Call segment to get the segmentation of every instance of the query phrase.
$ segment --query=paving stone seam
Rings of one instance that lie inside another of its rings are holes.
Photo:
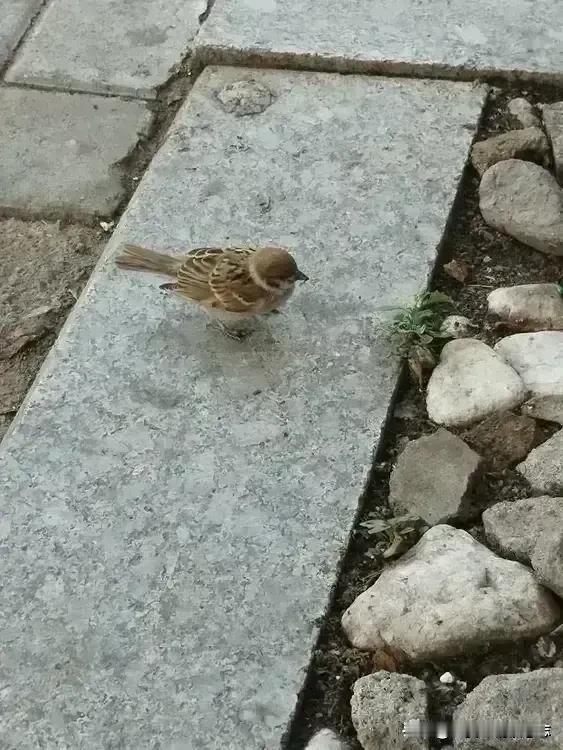
[[[3,65],[0,65],[0,83],[4,83],[4,77],[30,32],[38,21],[45,9],[49,1],[50,0],[40,0],[41,4],[33,14],[29,20],[25,29],[7,57]]]
[[[219,45],[198,45],[196,37],[191,63],[193,72],[198,74],[206,67],[210,65],[333,73],[422,79],[459,81],[513,84],[521,83],[563,86],[563,71],[557,73],[489,68],[470,68],[462,66],[453,66],[446,63],[421,63],[392,60],[361,60],[327,54],[311,53],[278,52],[265,49],[256,49],[251,52],[241,49]]]

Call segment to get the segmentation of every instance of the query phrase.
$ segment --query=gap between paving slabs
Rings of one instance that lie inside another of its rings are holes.
[[[361,511],[343,564],[331,607],[323,624],[298,712],[287,741],[288,750],[300,750],[317,729],[330,726],[354,748],[359,748],[350,717],[350,699],[353,684],[357,679],[380,669],[398,670],[425,679],[429,693],[429,710],[432,715],[451,715],[456,705],[487,675],[563,665],[563,632],[552,638],[556,648],[554,652],[543,650],[536,645],[536,639],[490,649],[477,654],[445,659],[438,663],[398,664],[383,654],[374,654],[351,647],[342,630],[341,616],[351,603],[376,580],[382,567],[381,554],[390,541],[371,536],[361,524],[374,514],[383,519],[393,515],[388,503],[389,477],[393,466],[407,441],[435,431],[437,427],[427,417],[424,396],[405,371],[399,385],[394,413],[388,423],[377,453],[368,487],[362,499]],[[430,288],[442,290],[452,297],[459,313],[472,319],[479,326],[483,339],[491,345],[503,334],[487,321],[487,296],[493,288],[528,283],[552,282],[563,276],[563,259],[544,255],[487,226],[480,215],[478,199],[479,177],[468,164],[459,190]],[[508,100],[525,95],[533,104],[562,100],[563,91],[545,87],[523,89],[505,87],[492,92],[476,139],[492,136],[511,127],[505,114]],[[487,471],[472,491],[472,499],[477,513],[496,503],[530,497],[530,489],[523,476],[512,468],[499,471]],[[467,263],[471,270],[471,278],[462,284],[442,269],[452,258]],[[470,530],[476,539],[486,544],[482,524],[477,516],[453,525]],[[557,428],[554,424],[539,421],[537,441],[546,440]],[[450,685],[439,683],[439,676],[451,671],[457,679]],[[465,430],[453,428],[452,432],[463,435]]]
[[[110,707],[96,698],[109,690],[119,706],[130,705],[122,670],[136,654],[155,656],[156,671],[140,676],[149,693],[135,689],[126,729],[133,733],[129,746],[142,748],[142,738],[164,733],[163,746],[176,739],[211,749],[230,736],[234,747],[277,745],[291,713],[352,518],[372,449],[395,386],[396,362],[387,358],[385,339],[364,300],[375,298],[384,306],[405,300],[425,286],[472,136],[468,123],[479,119],[483,92],[468,85],[274,72],[208,69],[202,76],[130,204],[111,243],[2,447],[9,465],[5,495],[16,515],[11,540],[45,518],[28,507],[48,500],[65,515],[34,547],[34,577],[64,549],[63,585],[85,582],[79,604],[92,613],[77,629],[93,645],[90,659],[79,666],[91,691],[79,696],[83,712],[111,732]],[[156,282],[115,271],[109,257],[126,238],[165,248],[251,240],[289,243],[313,273],[312,287],[298,294],[286,314],[244,346],[207,331],[203,315],[158,293]],[[49,690],[51,654],[69,646],[71,662],[78,631],[43,632],[44,605],[66,620],[65,598],[47,595],[52,581],[43,577],[44,597],[35,598],[18,648],[49,639],[49,645],[18,670],[11,719],[17,723],[23,694],[34,701],[45,688],[61,708],[77,704],[76,688]],[[272,105],[250,120],[224,110],[215,95],[245,74],[274,91]],[[12,543],[13,555],[1,558],[7,580],[28,564]],[[167,693],[172,677],[195,704],[179,711]],[[153,609],[163,563],[170,586],[162,590],[164,613]],[[188,220],[187,206],[198,205],[197,222]],[[388,126],[389,112],[396,112],[392,139]],[[44,546],[54,533],[63,547]],[[97,547],[102,531],[109,533],[104,549]],[[205,711],[221,695],[221,710]],[[73,533],[67,535],[66,508],[72,520]],[[247,465],[240,466],[242,444]]]

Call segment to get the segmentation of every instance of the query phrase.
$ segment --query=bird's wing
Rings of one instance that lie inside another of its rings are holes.
[[[177,274],[177,280],[176,291],[181,294],[195,301],[203,302],[215,298],[210,285],[211,276],[217,264],[223,259],[238,251],[235,249],[209,248],[197,248],[191,251],[185,258]]]
[[[243,252],[236,250],[231,253],[226,252],[218,261],[213,270],[209,281],[209,285],[215,297],[215,301],[210,305],[228,312],[239,313],[248,313],[261,302],[266,294],[265,290],[254,282],[248,270],[248,254],[255,251],[251,248],[245,248]]]

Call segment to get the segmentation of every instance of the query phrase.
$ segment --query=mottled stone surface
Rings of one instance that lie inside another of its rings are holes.
[[[525,386],[515,370],[482,341],[475,339],[459,339],[448,342],[441,352],[439,365],[432,371],[427,390],[427,408],[430,418],[439,424],[444,424],[449,426],[466,425],[498,412],[513,408],[523,402],[526,396]]]
[[[563,497],[542,496],[522,499],[514,502],[500,502],[483,512],[483,521],[487,542],[502,553],[510,556],[528,565],[535,547],[543,544],[543,538],[554,528],[563,529]]]
[[[507,111],[514,124],[522,128],[534,127],[541,127],[541,120],[538,116],[533,106],[529,101],[522,97],[518,97],[509,101],[507,105]]]
[[[201,61],[220,62],[248,62],[259,59],[265,64],[274,62],[355,72],[384,72],[388,71],[429,73],[443,71],[465,71],[474,76],[474,71],[523,72],[536,77],[550,77],[559,81],[563,75],[563,49],[557,29],[563,26],[563,8],[559,4],[548,7],[523,0],[511,0],[509,13],[504,4],[480,0],[472,2],[470,12],[464,0],[414,2],[410,0],[356,0],[352,4],[330,0],[321,4],[316,0],[216,0],[209,18],[196,41],[196,52]]]
[[[144,103],[86,95],[75,95],[5,87],[0,90],[0,193],[0,208],[14,211],[79,215],[108,214],[113,212],[124,194],[121,171],[116,164],[130,153],[140,138],[148,132],[153,117]]]
[[[533,723],[542,727],[546,723],[552,723],[552,738],[542,738],[512,741],[485,739],[469,739],[455,745],[462,750],[560,750],[563,739],[563,669],[558,668],[542,669],[522,674],[504,674],[485,677],[454,712],[454,720],[465,721],[482,721],[504,718]]]
[[[513,330],[526,331],[557,330],[563,330],[563,299],[555,283],[545,283],[543,284],[531,284],[497,288],[490,293],[487,298],[489,313],[508,323]]]
[[[542,444],[530,452],[528,456],[522,463],[518,464],[517,468],[529,482],[534,493],[541,494],[563,494],[563,428]]]
[[[390,479],[389,504],[396,515],[408,513],[421,518],[431,525],[450,521],[456,518],[466,516],[470,510],[471,500],[471,490],[478,476],[478,471],[481,460],[479,455],[474,451],[460,438],[441,427],[435,433],[410,441],[398,458]]]
[[[513,130],[485,139],[474,144],[471,154],[472,164],[480,176],[492,165],[501,161],[514,158],[533,161],[548,167],[550,163],[550,147],[545,134],[539,127],[531,127],[523,129]]]
[[[542,112],[546,130],[550,140],[552,147],[556,173],[559,182],[563,187],[563,101],[559,101],[548,105],[543,105]]]
[[[40,8],[42,0],[0,0],[0,67],[2,67],[25,32],[33,16]]]
[[[496,163],[486,171],[479,185],[479,206],[484,220],[492,227],[535,249],[550,255],[563,256],[563,192],[551,172],[536,164],[518,159],[508,159]]]
[[[541,331],[533,333],[519,333],[504,338],[497,342],[495,349],[518,373],[532,396],[548,396],[563,395],[563,331]]]
[[[410,675],[390,673],[386,671],[378,671],[361,678],[354,683],[351,701],[351,717],[361,746],[366,750],[424,750],[428,747],[428,743],[420,739],[403,738],[403,728],[406,722],[417,720],[423,722],[428,719],[428,699],[426,686],[423,681]]]
[[[79,0],[51,0],[18,54],[6,77],[10,81],[94,93],[109,93],[150,98],[155,96],[157,87],[165,83],[186,54],[199,27],[199,17],[206,9],[206,0],[135,0],[129,3],[122,0],[96,0],[90,3]]]
[[[519,563],[500,558],[464,531],[445,525],[438,525],[426,532],[419,542],[395,563],[385,568],[375,583],[355,600],[342,616],[342,626],[350,642],[359,649],[376,651],[380,649],[403,652],[413,661],[436,661],[499,644],[508,643],[546,633],[558,622],[561,607],[547,590],[538,585],[531,570]]]
[[[563,393],[559,395],[538,396],[534,397],[521,406],[521,413],[537,419],[554,422],[563,426]]]
[[[347,744],[342,740],[330,729],[322,729],[313,736],[307,745],[305,750],[347,750]]]
[[[0,485],[4,539],[0,577],[9,583],[0,612],[4,627],[4,666],[10,675],[11,691],[4,699],[4,736],[19,736],[18,750],[28,750],[39,737],[80,750],[113,746],[148,749],[222,750],[227,736],[233,748],[276,749],[293,711],[329,597],[395,385],[398,369],[378,307],[403,305],[425,286],[470,144],[469,123],[478,120],[483,92],[465,84],[402,81],[332,75],[209,68],[201,75],[129,205],[101,261],[4,444]],[[158,291],[159,278],[116,270],[110,259],[125,240],[165,250],[243,242],[288,244],[311,280],[300,288],[282,314],[264,321],[242,343],[206,326],[206,317],[191,305]],[[241,118],[225,111],[215,95],[226,86],[245,78],[258,80],[276,97],[263,113]]]

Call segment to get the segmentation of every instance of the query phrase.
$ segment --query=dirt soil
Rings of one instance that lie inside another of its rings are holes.
[[[360,504],[361,509],[342,567],[331,605],[323,624],[300,705],[284,746],[290,750],[301,750],[314,732],[328,726],[350,742],[350,748],[359,748],[350,716],[350,699],[354,681],[381,668],[412,674],[426,681],[429,692],[431,716],[450,717],[456,705],[487,675],[521,671],[563,664],[563,631],[551,636],[557,651],[548,658],[537,642],[517,643],[504,648],[490,648],[484,642],[478,654],[426,664],[392,663],[385,654],[375,655],[352,648],[344,637],[340,624],[342,614],[358,595],[374,583],[386,563],[381,555],[389,542],[380,536],[372,536],[360,524],[368,518],[393,516],[388,504],[389,477],[396,458],[408,440],[434,431],[437,427],[427,418],[424,395],[405,373],[398,393],[394,416],[390,419],[372,469],[370,480]],[[459,189],[447,232],[439,252],[439,259],[431,288],[445,292],[454,300],[457,313],[467,316],[481,328],[477,336],[491,345],[504,335],[486,318],[486,297],[493,288],[523,283],[554,282],[563,277],[563,259],[546,256],[488,227],[482,219],[478,205],[478,174],[468,165]],[[474,517],[461,526],[480,541],[485,541],[479,515],[485,508],[501,501],[511,501],[528,496],[528,485],[515,470],[507,469],[501,472],[486,473],[474,492]],[[512,129],[506,114],[506,104],[513,97],[524,96],[533,103],[562,100],[563,92],[550,89],[524,90],[504,87],[493,89],[476,141]],[[471,266],[471,274],[465,283],[457,282],[442,269],[453,258]],[[450,670],[458,681],[452,685],[441,685],[438,676]],[[541,441],[554,431],[554,425],[539,423]]]
[[[72,224],[64,226],[57,223],[8,219],[0,221],[0,263],[2,270],[0,277],[0,439],[3,437],[60,329],[90,275],[106,241],[104,230]]]

